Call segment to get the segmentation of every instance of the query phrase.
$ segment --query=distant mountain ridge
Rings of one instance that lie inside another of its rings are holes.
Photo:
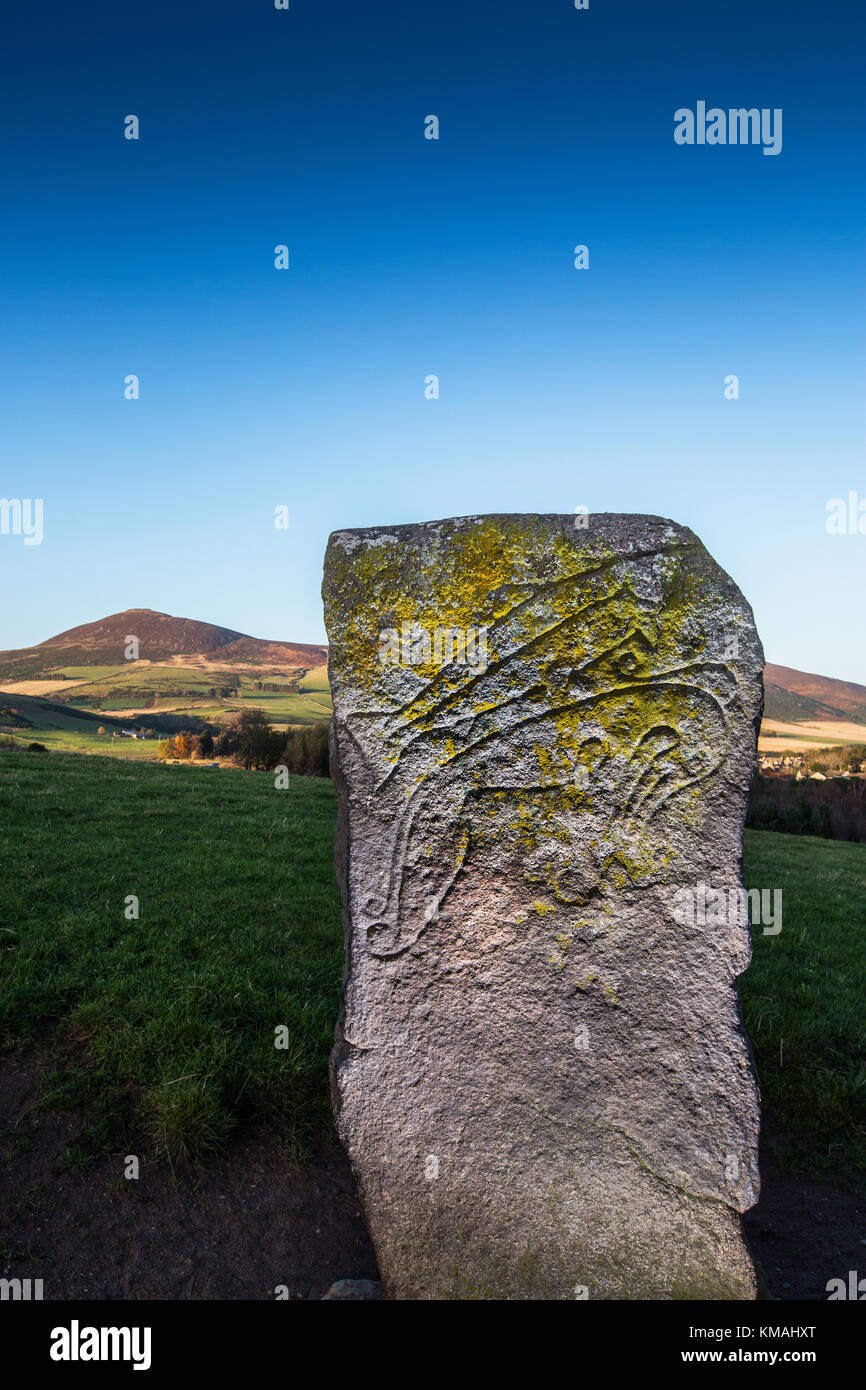
[[[126,658],[127,639],[131,636],[138,638],[140,659],[152,662],[164,662],[179,658],[195,659],[219,666],[248,665],[271,669],[303,667],[307,670],[327,664],[327,647],[310,644],[254,638],[246,634],[205,622],[177,617],[150,609],[130,609],[65,631],[31,647],[0,652],[0,680],[33,680],[64,667],[121,665]]]
[[[94,647],[106,644],[123,646],[126,637],[132,629],[142,644],[154,649],[179,654],[198,654],[224,647],[245,636],[239,632],[205,622],[175,617],[155,610],[143,609],[129,609],[96,621],[76,626],[38,644],[41,648]]]
[[[866,686],[822,676],[768,663],[764,670],[765,703],[764,718],[788,722],[809,721],[845,721],[866,723]]]

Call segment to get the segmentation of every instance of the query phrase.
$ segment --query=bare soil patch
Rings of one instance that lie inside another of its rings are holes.
[[[84,685],[91,683],[88,678],[78,678],[80,679],[36,680],[12,681],[5,684],[0,689],[0,693],[21,694],[32,696],[44,696],[59,690],[67,691],[77,686]]]
[[[337,1143],[323,1143],[307,1167],[296,1166],[279,1143],[263,1132],[242,1134],[201,1169],[173,1172],[166,1162],[142,1164],[139,1180],[123,1178],[124,1154],[102,1154],[85,1167],[69,1165],[82,1124],[75,1114],[39,1111],[35,1101],[41,1066],[34,1055],[17,1054],[0,1062],[0,1277],[43,1279],[45,1300],[207,1300],[274,1299],[277,1286],[286,1286],[292,1299],[320,1299],[337,1279],[378,1279],[375,1259],[360,1211],[349,1165]]]

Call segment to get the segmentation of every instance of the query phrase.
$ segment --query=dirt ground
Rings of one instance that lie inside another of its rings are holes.
[[[185,1299],[275,1299],[277,1286],[286,1286],[291,1299],[321,1299],[332,1283],[341,1279],[378,1278],[375,1257],[362,1219],[348,1163],[336,1143],[319,1151],[309,1166],[299,1169],[288,1160],[285,1149],[268,1136],[249,1134],[229,1145],[202,1170],[173,1175],[165,1161],[143,1166],[138,1180],[123,1178],[123,1154],[103,1155],[85,1169],[62,1166],[82,1127],[76,1115],[35,1110],[38,1067],[34,1059],[17,1056],[0,1062],[0,1277],[42,1278],[44,1299],[172,1300]]]
[[[123,1154],[103,1155],[83,1169],[63,1162],[82,1125],[74,1114],[39,1111],[35,1103],[39,1073],[36,1057],[18,1054],[0,1062],[0,1277],[42,1279],[44,1299],[167,1300],[275,1299],[277,1286],[286,1286],[290,1298],[319,1300],[338,1279],[377,1279],[375,1257],[362,1219],[348,1162],[336,1144],[322,1146],[309,1166],[298,1169],[272,1137],[250,1134],[237,1139],[199,1171],[173,1174],[166,1162],[145,1165],[137,1181],[123,1178]],[[846,1185],[783,1173],[766,1153],[762,1162],[763,1194],[760,1204],[746,1218],[746,1231],[772,1299],[826,1299],[826,1282],[856,1269],[866,1276],[866,1185],[857,1193]]]
[[[762,1190],[760,1202],[744,1218],[744,1229],[757,1267],[765,1281],[770,1297],[783,1300],[827,1300],[827,1281],[838,1277],[848,1282],[848,1271],[859,1270],[859,1277],[866,1277],[866,1174],[857,1185],[787,1172],[774,1162],[769,1144],[762,1142],[760,1160]]]

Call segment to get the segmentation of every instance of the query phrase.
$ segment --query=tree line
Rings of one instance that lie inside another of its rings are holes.
[[[812,772],[820,772],[831,777],[835,773],[857,773],[866,762],[866,744],[850,744],[833,747],[823,747],[804,753],[805,766]]]
[[[866,843],[866,780],[857,778],[814,781],[807,779],[798,782],[795,778],[762,776],[757,773],[753,780],[746,824],[751,828]]]
[[[247,770],[272,770],[281,765],[296,775],[329,777],[328,726],[318,724],[282,731],[274,730],[262,709],[250,708],[241,712],[225,724],[215,738],[208,730],[197,735],[187,731],[180,732],[159,744],[159,757],[186,760],[217,757],[229,759]]]

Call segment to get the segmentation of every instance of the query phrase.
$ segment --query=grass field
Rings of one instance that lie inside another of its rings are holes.
[[[94,725],[94,732],[83,732],[72,729],[62,730],[47,728],[39,728],[28,730],[16,730],[14,734],[3,732],[3,738],[12,737],[25,749],[30,742],[38,742],[51,751],[87,754],[114,759],[155,762],[158,757],[158,740],[137,740],[97,735]]]
[[[320,666],[310,671],[299,683],[299,691],[304,692],[318,692],[330,696],[330,690],[327,666]]]
[[[277,792],[271,776],[9,751],[0,753],[0,816],[3,868],[0,883],[0,1036],[6,1046],[36,1039],[52,1059],[45,1100],[87,1109],[92,1144],[117,1145],[132,1120],[144,1124],[155,1151],[200,1155],[249,1117],[263,1118],[299,1147],[328,1115],[327,1065],[343,964],[338,895],[333,874],[334,792],[326,780],[293,778],[289,790]],[[746,877],[751,887],[783,889],[784,926],[778,937],[754,931],[754,963],[741,982],[745,1019],[757,1056],[765,1107],[781,1156],[797,1167],[846,1171],[863,1164],[866,1126],[866,846],[753,831],[746,834]],[[289,1049],[274,1049],[274,1029],[284,1023],[289,1029]],[[139,920],[123,915],[128,894],[139,898]]]
[[[144,760],[157,758],[157,740],[111,740],[111,730],[137,725],[141,716],[169,713],[195,716],[218,726],[236,711],[258,706],[277,729],[330,721],[332,706],[325,667],[314,668],[300,684],[298,692],[257,690],[249,673],[208,671],[199,667],[128,662],[124,667],[61,667],[71,679],[39,693],[36,681],[13,682],[10,692],[0,691],[0,705],[15,708],[31,727],[17,727],[0,712],[0,733],[45,743],[54,749]],[[108,730],[108,738],[97,734],[100,724]],[[214,696],[212,690],[233,692]]]
[[[0,691],[0,705],[14,708],[33,728],[20,730],[33,738],[39,739],[40,731],[52,729],[64,733],[86,733],[91,731],[95,734],[100,724],[110,727],[119,727],[119,721],[103,720],[92,712],[62,705],[41,697],[18,694],[5,695]],[[15,726],[10,725],[11,732],[16,732]]]
[[[754,928],[754,962],[741,980],[744,1020],[756,1054],[764,1100],[784,1135],[778,1141],[798,1165],[814,1169],[831,1167],[862,1170],[866,1164],[866,845],[748,829],[745,838],[745,867],[748,886],[783,889],[783,929],[778,936],[764,936],[760,927]]]
[[[61,706],[47,699],[20,693],[5,695],[0,691],[0,705],[13,706],[28,723],[29,727],[20,727],[12,723],[4,724],[0,717],[0,731],[4,738],[12,738],[24,748],[31,742],[39,742],[51,750],[98,754],[107,757],[139,760],[155,760],[158,755],[158,739],[137,740],[112,736],[112,731],[127,727],[127,721],[99,715],[70,706]],[[99,728],[108,731],[100,736]]]
[[[278,692],[262,692],[251,689],[241,691],[240,697],[229,702],[231,708],[257,707],[264,710],[270,722],[275,725],[320,723],[329,721],[332,713],[332,704],[328,693],[315,691],[296,695]]]
[[[298,1145],[328,1114],[327,1062],[338,1000],[342,953],[337,890],[332,865],[334,800],[330,782],[296,777],[287,791],[275,791],[273,776],[132,764],[60,754],[0,752],[0,815],[3,869],[0,884],[0,1036],[6,1044],[24,1039],[42,1039],[55,1063],[45,1100],[86,1108],[93,1143],[115,1145],[124,1133],[133,1103],[156,1149],[174,1156],[202,1153],[243,1117],[260,1116]],[[289,1027],[289,1049],[275,1049],[275,1027]],[[139,920],[124,917],[127,895],[139,898]]]

